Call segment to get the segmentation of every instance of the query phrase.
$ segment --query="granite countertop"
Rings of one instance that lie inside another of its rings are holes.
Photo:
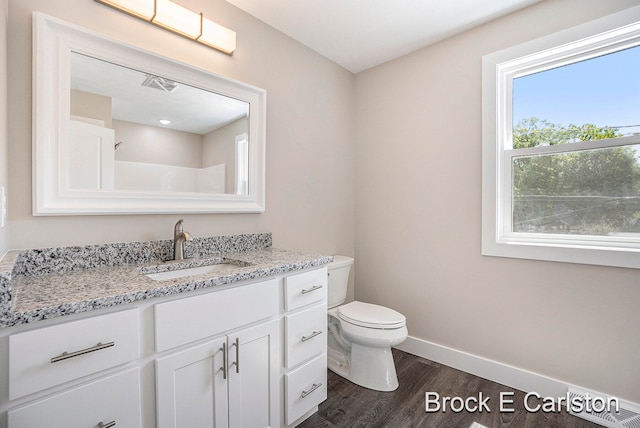
[[[289,272],[326,264],[332,261],[332,256],[315,255],[271,248],[271,234],[258,234],[221,237],[201,238],[188,242],[185,251],[188,258],[182,261],[172,261],[172,240],[76,247],[65,247],[36,250],[10,251],[0,262],[0,328],[113,306],[163,296],[172,295],[205,288],[231,284],[244,280],[264,278]],[[228,264],[228,268],[219,273],[207,273],[165,280],[154,280],[145,275],[192,267],[206,266],[219,263]]]

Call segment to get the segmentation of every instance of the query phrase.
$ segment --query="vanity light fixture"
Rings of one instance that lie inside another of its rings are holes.
[[[236,33],[229,29],[204,17],[203,13],[193,12],[169,0],[94,0],[97,2],[111,7],[120,11],[141,19],[228,54],[232,53],[236,47]]]

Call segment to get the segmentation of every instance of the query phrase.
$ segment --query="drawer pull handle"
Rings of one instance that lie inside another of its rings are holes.
[[[235,365],[236,367],[236,373],[239,373],[239,362],[240,364],[239,357],[239,337],[236,337],[235,342],[230,346],[235,346],[236,350],[236,358],[235,362],[231,364],[232,366]]]
[[[59,362],[67,359],[72,358],[89,353],[115,346],[115,342],[112,342],[105,343],[99,343],[95,346],[70,353],[65,351],[61,355],[51,358],[51,363]]]
[[[110,422],[109,422],[105,424],[102,422],[101,422],[98,424],[98,428],[110,428],[115,426],[116,424],[115,420]]]
[[[305,398],[306,397],[316,390],[322,386],[322,383],[317,383],[319,384],[314,383],[309,391],[303,391],[301,395],[301,398]]]
[[[302,336],[301,341],[301,342],[305,342],[317,336],[322,334],[322,333],[321,329],[320,331],[313,331],[311,335],[307,336]]]
[[[223,373],[223,379],[226,380],[227,378],[227,374],[228,370],[227,365],[227,351],[226,342],[223,342],[222,346],[223,347],[219,349],[223,352],[223,365],[220,369]]]
[[[309,293],[317,290],[323,288],[323,285],[316,285],[311,288],[307,289],[303,289],[301,292],[301,294],[307,294]]]

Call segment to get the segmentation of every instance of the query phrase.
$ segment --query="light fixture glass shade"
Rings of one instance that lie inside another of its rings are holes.
[[[156,14],[152,21],[153,23],[167,28],[173,31],[190,38],[195,39],[200,35],[200,15],[172,2],[168,0],[156,0]]]
[[[142,19],[208,46],[228,54],[232,53],[236,47],[236,32],[205,18],[203,14],[196,13],[169,0],[94,0],[97,2]]]
[[[101,3],[107,5],[142,19],[149,21],[153,17],[154,11],[154,0],[95,0]]]
[[[235,50],[236,46],[236,33],[231,30],[208,19],[204,18],[202,20],[202,35],[197,40],[202,43],[229,54]]]

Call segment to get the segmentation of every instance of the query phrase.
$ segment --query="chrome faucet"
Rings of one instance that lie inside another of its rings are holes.
[[[184,247],[186,241],[191,241],[192,239],[191,235],[187,232],[183,231],[183,219],[181,219],[175,224],[174,231],[174,260],[184,260]]]

